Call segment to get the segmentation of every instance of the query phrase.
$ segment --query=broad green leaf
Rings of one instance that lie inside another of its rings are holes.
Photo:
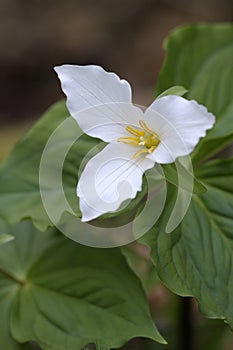
[[[182,170],[182,174],[179,175],[182,176],[182,182],[178,180],[176,166],[175,164],[171,164],[163,165],[163,170],[167,181],[171,184],[175,185],[176,187],[180,187],[184,189],[185,190],[189,190],[190,187],[185,185],[191,181],[193,182],[193,193],[197,194],[201,194],[205,192],[206,190],[205,186],[189,171],[179,163],[179,169],[180,173]],[[178,162],[175,163],[178,164]]]
[[[39,187],[38,171],[40,162],[41,155],[47,140],[55,127],[69,115],[63,103],[61,103],[56,105],[46,113],[43,119],[39,121],[33,129],[28,132],[28,134],[17,143],[13,151],[1,169],[0,174],[0,192],[1,196],[0,207],[0,217],[11,223],[15,223],[23,219],[33,217],[34,219],[34,223],[39,227],[44,228],[45,225],[49,220],[41,202]]]
[[[165,42],[165,48],[168,53],[159,77],[156,92],[156,96],[173,85],[181,85],[188,89],[187,98],[196,100],[207,107],[210,112],[214,113],[217,118],[215,126],[199,144],[194,152],[193,157],[195,161],[199,161],[212,155],[224,147],[233,140],[233,102],[232,98],[233,84],[232,76],[233,74],[233,25],[229,24],[198,24],[181,27],[172,32]]]
[[[7,274],[3,274],[3,272],[1,269],[1,263],[0,266],[0,308],[1,312],[0,323],[0,348],[10,350],[26,350],[25,345],[20,344],[13,339],[10,330],[10,317],[12,305],[14,299],[18,291],[18,287],[13,280],[9,279]],[[7,232],[10,230],[4,222],[0,220],[0,245],[5,243],[3,249],[7,246],[7,242],[10,241],[9,237],[14,237],[11,235],[1,233],[3,232]]]
[[[52,224],[42,203],[39,185],[39,171],[41,159],[47,142],[49,138],[58,127],[59,132],[54,145],[55,150],[50,160],[47,171],[51,179],[59,170],[59,157],[66,149],[71,147],[80,130],[76,122],[71,118],[67,118],[69,115],[64,102],[60,102],[51,107],[45,114],[25,136],[16,145],[9,157],[0,169],[0,217],[12,224],[16,223],[24,219],[31,218],[36,226],[43,231]],[[84,135],[77,143],[73,149],[72,155],[67,157],[68,159],[64,167],[63,177],[66,199],[73,204],[72,208],[76,215],[80,215],[78,201],[75,194],[77,181],[78,168],[84,155],[88,152],[90,148],[96,145],[97,141]],[[59,210],[59,204],[64,195],[62,186],[58,187],[56,181],[47,189],[51,203],[57,210],[57,223],[62,214]],[[68,121],[69,127],[65,127],[65,132],[59,127],[64,121]]]
[[[37,231],[30,222],[26,221],[15,226],[10,233],[15,235],[15,240],[0,247],[0,261],[1,271],[0,275],[1,291],[5,290],[9,292],[1,298],[1,303],[8,306],[4,327],[9,327],[9,322],[11,318],[10,331],[14,339],[20,343],[33,340],[39,343],[44,350],[68,350],[81,349],[89,343],[96,343],[107,349],[119,347],[132,338],[138,336],[147,337],[160,342],[164,342],[152,322],[143,290],[139,280],[128,266],[124,257],[119,249],[95,249],[79,245],[66,238],[54,229],[44,234]]]
[[[170,234],[165,233],[167,224],[173,209],[177,194],[176,188],[169,185],[165,210],[159,222],[144,239],[145,243],[151,247],[153,261],[160,279],[173,291],[180,295],[193,295],[198,299],[201,310],[208,317],[225,319],[233,328],[233,302],[231,296],[233,281],[231,270],[233,262],[232,246],[233,208],[233,160],[214,161],[200,166],[202,162],[228,145],[233,139],[233,127],[232,80],[233,64],[231,58],[233,54],[233,26],[228,24],[220,25],[212,25],[203,24],[186,26],[174,31],[166,41],[167,57],[160,75],[157,88],[157,95],[173,84],[182,85],[188,89],[188,99],[194,99],[207,106],[208,110],[214,113],[218,119],[215,126],[199,144],[192,155],[197,179],[206,187],[207,191],[200,196],[194,195],[187,213],[181,224]],[[173,167],[167,166],[171,184],[176,179],[172,174]]]
[[[1,312],[0,323],[0,343],[1,349],[14,350],[22,350],[24,349],[23,345],[14,340],[10,332],[10,319],[12,304],[17,293],[17,287],[14,282],[8,279],[4,276],[1,276],[1,266],[0,269],[0,308]]]
[[[164,213],[157,227],[152,230],[144,239],[144,243],[150,246],[152,251],[151,255],[161,281],[169,288],[176,293],[183,296],[192,295],[196,297],[199,302],[200,308],[205,315],[211,318],[220,318],[225,319],[233,328],[233,301],[232,297],[233,283],[233,276],[232,272],[233,260],[233,185],[233,159],[226,160],[218,160],[210,162],[201,167],[197,174],[207,189],[207,192],[200,196],[194,195],[192,202],[184,219],[178,228],[173,232],[169,234],[165,234],[165,228],[173,205],[172,198],[174,199],[176,194],[173,187]]]
[[[199,145],[194,151],[192,155],[192,157],[194,168],[199,168],[201,162],[205,161],[212,156],[216,156],[218,152],[219,152],[231,144],[233,140],[233,133],[223,137],[208,140],[202,147],[202,141],[199,149]]]

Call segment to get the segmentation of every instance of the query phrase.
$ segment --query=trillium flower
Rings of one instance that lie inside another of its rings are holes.
[[[190,154],[198,143],[200,138],[205,136],[208,129],[212,128],[215,121],[214,115],[208,112],[206,108],[193,100],[189,101],[182,97],[173,95],[164,96],[156,99],[145,111],[132,104],[132,93],[130,85],[126,80],[121,80],[116,74],[107,72],[103,68],[94,65],[86,66],[64,65],[54,68],[61,82],[62,88],[67,97],[67,106],[71,115],[77,122],[84,133],[102,140],[107,143],[104,149],[88,161],[78,181],[77,192],[80,202],[80,209],[82,213],[82,221],[89,221],[96,218],[105,213],[116,211],[125,200],[135,197],[142,186],[142,178],[145,171],[153,167],[156,163],[165,164],[174,162],[176,158]]]

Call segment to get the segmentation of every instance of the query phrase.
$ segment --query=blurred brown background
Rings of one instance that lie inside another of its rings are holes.
[[[0,45],[1,49],[0,62],[1,92],[0,115],[1,125],[16,122],[22,119],[36,119],[50,104],[63,97],[55,74],[52,66],[65,63],[88,64],[93,63],[103,65],[107,70],[114,71],[131,82],[134,89],[134,101],[143,104],[148,104],[152,98],[152,90],[155,85],[157,76],[163,60],[164,54],[162,47],[162,42],[171,29],[181,24],[200,21],[216,22],[233,20],[233,0],[227,0],[87,0],[83,1],[79,0],[0,0]]]

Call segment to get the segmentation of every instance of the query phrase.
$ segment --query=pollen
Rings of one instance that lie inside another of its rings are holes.
[[[143,154],[151,153],[156,149],[160,142],[160,140],[158,134],[149,128],[145,122],[146,121],[140,120],[139,119],[139,124],[140,128],[136,128],[131,126],[126,126],[126,131],[131,135],[129,136],[124,136],[117,139],[118,142],[123,142],[123,143],[131,145],[135,147],[140,147],[141,145],[141,149],[135,153],[134,158],[135,158]]]

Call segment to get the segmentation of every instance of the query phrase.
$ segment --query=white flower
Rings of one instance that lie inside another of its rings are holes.
[[[71,115],[75,118],[82,130],[88,135],[101,139],[109,144],[100,152],[88,161],[79,179],[77,187],[77,194],[80,200],[80,209],[82,213],[82,221],[89,221],[107,212],[115,212],[125,200],[136,196],[137,192],[141,190],[143,173],[158,163],[164,164],[174,162],[176,158],[191,153],[201,137],[205,136],[207,130],[213,127],[215,117],[206,108],[195,101],[189,101],[181,97],[172,95],[162,97],[155,100],[144,112],[132,104],[131,88],[128,82],[119,78],[116,74],[107,72],[101,67],[92,65],[86,66],[63,65],[55,68],[62,85],[62,89],[67,96],[67,106]]]

